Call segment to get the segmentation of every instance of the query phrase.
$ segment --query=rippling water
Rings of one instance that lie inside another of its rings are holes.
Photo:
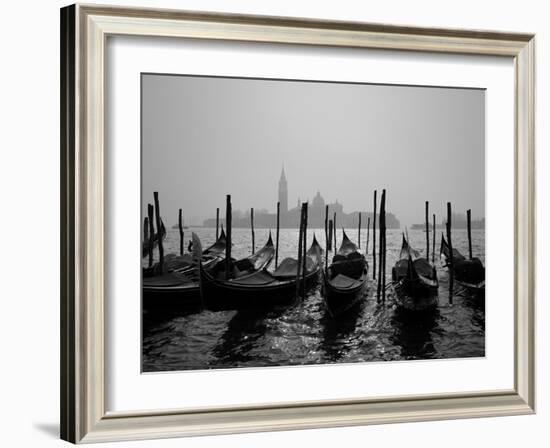
[[[157,315],[143,312],[143,372],[179,370],[315,364],[391,360],[481,357],[485,355],[485,313],[484,298],[471,297],[466,294],[455,296],[451,306],[448,301],[448,272],[441,267],[438,254],[441,235],[439,230],[436,239],[436,261],[440,283],[438,308],[429,313],[409,313],[395,307],[393,290],[389,288],[385,304],[376,304],[376,286],[372,280],[372,235],[369,244],[369,272],[370,280],[367,299],[344,317],[333,319],[326,313],[319,285],[312,289],[303,301],[290,308],[263,312],[207,311]],[[387,230],[387,282],[390,282],[391,268],[397,259],[401,245],[401,230]],[[245,229],[233,229],[233,256],[237,258],[249,255],[251,250],[250,230]],[[280,233],[280,260],[287,256],[296,257],[297,229],[282,229]],[[484,230],[472,230],[473,253],[485,262],[485,245]],[[205,247],[214,241],[214,229],[198,228],[185,231],[186,245],[192,230],[199,235]],[[464,254],[468,252],[466,230],[453,230],[453,246]],[[179,232],[169,228],[165,244],[165,253],[179,251]],[[421,231],[409,231],[410,245],[425,252],[425,233]],[[256,229],[256,250],[267,241],[268,229]],[[314,232],[324,248],[324,229],[308,231],[308,247]],[[347,229],[347,235],[357,243],[357,230]],[[366,234],[366,229],[361,235],[362,249],[365,250]],[[338,233],[338,244],[342,236]]]

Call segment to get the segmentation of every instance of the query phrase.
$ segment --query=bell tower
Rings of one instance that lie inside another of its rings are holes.
[[[280,210],[281,214],[286,214],[288,211],[288,197],[287,182],[283,165],[279,182],[278,193],[278,200],[280,203]]]

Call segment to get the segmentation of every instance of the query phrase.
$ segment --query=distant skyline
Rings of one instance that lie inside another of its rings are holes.
[[[217,78],[144,74],[142,78],[142,214],[153,197],[153,191],[159,191],[162,214],[167,225],[177,222],[178,208],[183,208],[186,224],[201,224],[204,219],[214,217],[217,206],[224,215],[226,194],[232,194],[233,208],[247,211],[251,207],[276,212],[279,177],[284,164],[288,191],[288,208],[295,207],[298,201],[312,201],[318,190],[327,202],[340,202],[346,213],[373,210],[372,197],[374,188],[387,190],[387,210],[395,214],[403,226],[424,222],[424,201],[430,200],[430,213],[436,213],[438,223],[445,216],[447,200],[453,202],[453,212],[462,213],[471,207],[473,218],[485,217],[485,90],[225,78]]]

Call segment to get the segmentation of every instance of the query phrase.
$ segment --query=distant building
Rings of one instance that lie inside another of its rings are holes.
[[[451,225],[453,229],[467,229],[467,215],[458,213],[452,213],[451,220]],[[480,219],[471,219],[471,229],[485,229],[485,217]],[[441,226],[442,228],[446,228],[446,219],[442,219]]]
[[[278,190],[278,199],[280,203],[280,210],[281,214],[286,214],[288,210],[288,193],[287,182],[285,174],[284,168],[283,166],[281,173]]]
[[[451,223],[453,229],[467,229],[467,215],[465,214],[453,213],[451,217]],[[471,229],[485,229],[485,218],[478,219],[471,219]],[[411,230],[425,230],[425,223],[418,223],[410,225]],[[436,224],[436,229],[446,229],[446,219],[442,219],[440,224]],[[433,230],[433,224],[431,222],[428,229]]]
[[[344,213],[344,206],[337,200],[332,203],[327,204],[319,190],[318,190],[312,201],[309,202],[308,213],[308,228],[324,228],[326,206],[328,205],[329,219],[333,219],[336,213],[336,224],[339,229],[343,227],[348,228],[357,228],[359,217],[359,211],[355,211],[348,214]],[[278,200],[280,203],[280,228],[298,228],[300,218],[301,202],[298,197],[296,208],[288,209],[288,185],[285,172],[283,167],[279,180],[278,191]],[[256,228],[276,228],[276,213],[268,213],[263,209],[254,211],[254,223]],[[232,219],[232,225],[236,228],[245,228],[250,226],[250,212],[243,213],[234,209]],[[400,228],[400,222],[393,214],[386,212],[386,224],[389,229],[396,228]],[[369,217],[372,221],[373,212],[361,212],[362,216],[362,228],[366,228]],[[215,219],[211,218],[204,221],[203,225],[206,227],[215,227]],[[225,225],[224,220],[220,220],[222,224]]]

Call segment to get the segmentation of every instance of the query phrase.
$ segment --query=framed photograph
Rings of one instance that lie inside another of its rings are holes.
[[[61,365],[61,438],[76,443],[522,414],[535,411],[534,326],[534,173],[534,35],[486,31],[430,29],[374,24],[163,10],[74,5],[61,9],[61,199],[62,221]]]

